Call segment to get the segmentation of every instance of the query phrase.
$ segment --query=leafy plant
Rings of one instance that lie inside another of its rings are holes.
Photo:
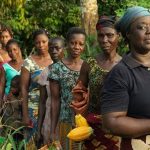
[[[1,136],[0,139],[1,139],[0,148],[2,150],[10,150],[8,149],[12,150],[10,149],[17,150],[22,150],[24,147],[24,150],[26,150],[26,143],[25,139],[19,140],[19,141],[14,137],[18,134],[19,135],[21,135],[20,131],[24,128],[23,126],[16,129],[12,128],[11,126],[3,125],[2,124],[3,129],[4,127],[6,131],[7,129],[7,131],[4,137]]]
[[[10,116],[11,117],[9,117],[4,121],[3,122],[4,115],[7,110],[7,107],[6,107],[8,103],[11,103],[16,102],[16,100],[9,102],[5,102],[2,107],[1,110],[3,110],[3,114],[0,119],[0,149],[3,150],[22,150],[22,149],[26,150],[26,142],[24,138],[23,140],[23,135],[22,131],[24,128],[24,126],[21,126],[21,122],[19,120],[15,120],[14,122],[14,118]],[[18,102],[18,99],[17,101]]]

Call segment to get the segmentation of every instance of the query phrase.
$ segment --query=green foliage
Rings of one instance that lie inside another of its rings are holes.
[[[149,0],[131,0],[133,1],[129,0],[100,0],[102,1],[98,2],[99,10],[99,15],[110,15],[121,16],[128,7],[135,6],[144,6],[142,7],[150,8],[150,5]]]
[[[97,37],[94,35],[89,35],[91,36],[87,36],[86,41],[86,47],[84,53],[82,54],[82,58],[85,59],[90,56],[94,56],[93,57],[97,55],[100,51],[99,45],[98,45],[97,41]]]
[[[80,15],[81,15],[80,10],[79,3],[76,1],[71,1],[63,0],[65,1],[57,0],[19,0],[19,4],[17,0],[4,0],[0,5],[0,22],[1,22],[9,26],[13,29],[15,37],[16,38],[23,42],[23,48],[26,54],[26,50],[29,54],[32,49],[32,39],[30,39],[30,36],[35,29],[40,28],[46,28],[51,34],[51,36],[59,35],[63,35],[64,37],[69,27],[74,26],[78,26],[81,24]]]
[[[3,112],[3,115],[1,115],[0,120],[0,150],[22,150],[22,149],[26,150],[26,142],[24,138],[23,140],[23,132],[24,126],[22,126],[22,122],[20,120],[14,119],[14,117],[10,115],[11,116],[7,116],[7,119],[5,115],[5,114],[8,110],[6,106],[8,105],[8,102],[5,102],[2,107],[1,106],[0,112]],[[15,102],[17,101],[11,101],[11,103]]]
[[[5,125],[3,124],[1,128],[1,130],[5,130],[5,134],[2,136],[0,136],[0,149],[3,150],[11,150],[11,149],[15,150],[19,150],[26,149],[26,144],[25,139],[19,140],[13,137],[17,134],[20,135],[21,135],[21,131],[24,127],[23,126],[15,129],[16,128],[11,127],[13,126]]]
[[[65,18],[65,22],[67,23],[67,22],[73,25],[77,25],[80,26],[81,24],[81,19],[80,14],[81,16],[81,11],[79,6],[74,7],[74,6],[72,3],[70,6],[69,4],[68,10],[68,14]]]
[[[32,49],[32,39],[30,39],[30,35],[32,34],[32,31],[38,28],[46,28],[51,34],[51,36],[60,35],[65,37],[65,34],[70,26],[81,26],[81,14],[80,1],[78,0],[3,0],[0,4],[0,22],[1,22],[9,26],[13,29],[15,37],[16,38],[21,41],[22,41],[23,45],[22,45],[25,52],[24,56],[25,55],[29,54]],[[114,15],[118,17],[120,17],[129,6],[133,6],[137,5],[142,6],[149,8],[150,8],[150,5],[149,0],[99,0],[97,1],[98,5],[99,15]],[[89,50],[87,45],[87,55],[95,53],[96,50],[93,51],[93,46],[89,45],[89,47],[92,47],[92,50]],[[126,50],[122,47],[126,47],[123,45],[121,45],[122,53]],[[90,44],[90,39],[88,39],[88,44],[89,42]],[[95,45],[94,48],[95,50]]]

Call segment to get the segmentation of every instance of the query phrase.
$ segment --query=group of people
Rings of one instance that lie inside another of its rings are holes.
[[[106,16],[101,16],[98,21],[96,26],[98,43],[101,50],[95,57],[89,57],[85,60],[81,59],[81,55],[86,49],[86,34],[83,28],[77,27],[73,27],[69,29],[66,35],[65,40],[60,37],[55,37],[51,38],[47,30],[41,29],[34,31],[32,38],[35,48],[35,52],[30,54],[27,58],[23,58],[21,47],[18,41],[13,38],[12,31],[6,27],[2,27],[0,34],[0,41],[1,45],[0,52],[0,112],[4,117],[3,121],[6,121],[9,116],[13,114],[13,124],[16,120],[20,120],[21,125],[25,125],[24,135],[29,147],[34,141],[37,148],[38,148],[53,141],[59,150],[125,150],[148,150],[150,147],[150,142],[149,138],[150,130],[149,102],[150,96],[149,88],[150,82],[150,13],[148,9],[138,6],[128,8],[124,15],[120,19],[116,21],[114,17]],[[93,128],[94,132],[92,136],[82,142],[74,142],[67,138],[67,135],[71,129],[75,127],[74,118],[76,114],[82,114],[87,120],[90,126]],[[117,52],[119,41],[121,36],[128,45],[129,51],[121,57]],[[63,55],[66,49],[67,55]]]

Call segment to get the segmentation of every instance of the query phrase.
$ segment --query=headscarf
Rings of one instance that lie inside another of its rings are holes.
[[[113,16],[101,16],[98,21],[96,25],[96,30],[100,30],[101,28],[106,27],[115,28],[114,23],[115,25],[115,17]]]
[[[141,17],[146,16],[150,16],[150,11],[146,8],[139,6],[136,6],[128,8],[123,16],[118,22],[116,25],[116,27],[117,31],[121,32],[124,37],[126,37],[126,34],[129,30],[130,26],[133,22],[134,21],[138,18]]]

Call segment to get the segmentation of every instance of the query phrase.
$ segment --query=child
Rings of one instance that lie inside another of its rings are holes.
[[[48,74],[49,70],[50,72],[50,66],[52,65],[50,65],[44,69],[41,74],[38,82],[41,86],[40,87],[40,98],[39,111],[38,128],[38,136],[41,140],[42,135],[43,137],[43,143],[46,144],[49,142],[50,138],[50,123],[51,125],[50,109],[51,101],[49,87],[49,81],[47,80]],[[49,48],[49,52],[53,61],[53,63],[55,63],[62,59],[64,52],[64,40],[60,37],[55,37],[50,40]]]
[[[4,26],[2,26],[0,34],[0,68],[2,68],[2,65],[5,63],[9,62],[11,59],[8,54],[7,50],[6,49],[6,45],[9,40],[13,38],[13,33],[11,29],[11,28]]]
[[[10,93],[9,94],[4,104],[4,108],[2,120],[2,124],[6,126],[3,127],[2,133],[1,131],[2,136],[6,137],[8,136],[8,129],[10,130],[9,133],[13,133],[12,135],[15,143],[14,143],[17,147],[18,150],[18,143],[21,143],[24,138],[23,133],[23,131],[21,127],[23,127],[22,118],[22,104],[20,90],[20,75],[16,75],[11,81]],[[16,133],[13,132],[15,131]],[[16,130],[17,128],[17,132]]]
[[[7,63],[3,64],[1,69],[0,70],[0,98],[1,100],[5,100],[5,97],[7,97],[10,91],[10,86],[12,78],[17,75],[20,75],[21,69],[22,63],[23,65],[23,60],[22,53],[19,42],[18,41],[14,39],[10,39],[7,43],[6,45],[6,49],[9,55],[9,57],[12,59]]]
[[[8,125],[14,126],[15,128],[19,127],[22,123],[22,110],[20,94],[20,75],[16,75],[12,80],[11,82],[11,86],[9,95],[7,97],[7,101],[3,104],[5,105],[3,113],[3,123],[7,124]]]
[[[67,57],[56,63],[51,65],[51,69],[49,73],[50,86],[51,96],[51,120],[53,120],[51,123],[51,129],[52,139],[53,141],[57,140],[56,133],[56,129],[58,122],[60,123],[59,128],[60,126],[60,141],[64,150],[72,150],[80,149],[80,145],[79,143],[75,143],[71,141],[66,137],[69,132],[72,128],[73,125],[74,115],[69,105],[72,100],[72,96],[71,91],[73,87],[74,87],[79,76],[81,66],[83,62],[83,61],[80,57],[83,50],[84,52],[86,35],[84,30],[78,27],[74,27],[70,28],[67,34],[66,40],[67,42]]]

